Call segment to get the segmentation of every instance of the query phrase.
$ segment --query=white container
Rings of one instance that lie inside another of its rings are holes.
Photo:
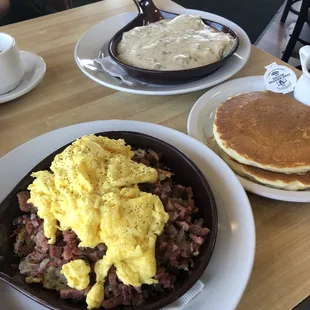
[[[9,92],[15,88],[19,85],[24,74],[24,69],[20,57],[20,52],[13,37],[9,35],[4,33],[0,33],[0,95]]]
[[[302,75],[299,79],[296,85],[294,92],[294,98],[304,104],[310,106],[310,46],[308,45],[303,47],[302,47],[299,52],[302,69]]]

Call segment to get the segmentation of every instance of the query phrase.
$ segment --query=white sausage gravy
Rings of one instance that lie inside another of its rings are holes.
[[[123,38],[118,45],[117,50],[119,60],[126,64],[136,67],[146,69],[167,71],[168,70],[181,70],[204,66],[219,60],[229,53],[235,43],[235,39],[231,35],[218,31],[211,27],[204,24],[200,17],[189,15],[180,15],[173,19],[167,19],[152,23],[145,26],[137,27],[123,34]]]

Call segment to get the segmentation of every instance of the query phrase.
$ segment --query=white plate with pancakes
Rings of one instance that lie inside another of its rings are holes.
[[[310,202],[310,168],[308,164],[308,159],[310,140],[310,130],[307,126],[307,119],[310,119],[310,108],[296,101],[288,95],[277,94],[265,91],[263,76],[252,76],[229,81],[213,88],[200,97],[193,107],[188,118],[187,129],[189,135],[204,143],[220,156],[237,175],[244,188],[248,191],[269,198],[286,201],[303,202]]]
[[[232,171],[226,166],[222,160],[200,142],[176,130],[154,124],[134,121],[110,120],[108,121],[98,121],[79,124],[55,130],[35,138],[18,147],[0,159],[0,202],[6,196],[25,174],[44,158],[60,147],[84,135],[101,132],[115,130],[141,132],[158,138],[176,147],[193,160],[205,175],[213,192],[217,206],[219,229],[215,247],[209,265],[200,279],[205,285],[202,291],[182,309],[213,310],[235,310],[247,284],[253,265],[255,250],[255,227],[251,207],[246,194],[240,183]],[[21,309],[43,310],[47,308],[36,303],[10,287],[0,282],[0,297],[2,301],[3,308],[8,310]]]

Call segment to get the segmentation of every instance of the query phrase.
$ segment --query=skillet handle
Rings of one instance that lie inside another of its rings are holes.
[[[138,9],[139,13],[139,15],[143,15],[145,20],[146,24],[155,22],[160,20],[164,18],[163,17],[160,11],[155,5],[152,0],[133,0],[135,3]]]

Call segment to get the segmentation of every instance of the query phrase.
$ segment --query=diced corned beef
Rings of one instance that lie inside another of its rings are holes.
[[[171,200],[169,198],[168,201],[165,205],[165,211],[175,211],[174,205],[173,204]]]
[[[163,193],[161,193],[159,197],[163,204],[167,203],[168,199],[169,199],[168,195],[167,195]]]
[[[176,184],[178,185],[173,185],[172,190],[172,197],[175,198],[182,198],[186,188],[184,186],[180,185]]]
[[[22,215],[22,223],[25,224],[30,220],[30,217],[27,215]]]
[[[181,229],[182,227],[184,231],[188,231],[190,227],[189,224],[188,224],[184,221],[177,221],[175,222]]]
[[[193,251],[193,247],[192,242],[189,242],[182,244],[178,247],[180,247],[180,256],[184,258],[189,258],[191,257],[194,250]]]
[[[161,274],[164,274],[166,272],[166,268],[162,266],[158,267],[157,268],[155,279],[156,277],[157,276]]]
[[[123,298],[120,294],[120,296],[118,296],[107,299],[104,300],[101,305],[103,305],[101,306],[107,309],[113,308],[123,304]]]
[[[121,295],[123,299],[122,304],[126,305],[130,305],[131,304],[131,300],[133,295],[133,288],[134,287],[123,284],[119,284],[119,288],[121,289]]]
[[[49,246],[49,253],[52,258],[61,258],[63,250],[63,247],[62,246],[50,245]]]
[[[34,248],[34,244],[23,244],[23,245],[19,247],[20,248],[15,250],[18,251],[22,256],[26,256],[31,253],[32,253]]]
[[[171,251],[174,252],[177,250],[178,250],[179,247],[175,244],[172,244],[172,246]]]
[[[109,284],[112,288],[114,287],[115,289],[118,284],[118,282],[115,268],[113,267],[112,267],[109,272],[108,274]]]
[[[178,231],[174,226],[173,224],[169,224],[165,226],[165,231],[169,237],[173,239],[174,238],[175,238],[178,233]]]
[[[62,255],[63,259],[67,261],[78,258],[79,255],[81,255],[81,250],[82,249],[78,248],[78,238],[76,234],[72,231],[71,230],[67,230],[62,232],[63,236],[63,240],[67,243],[66,244],[63,248],[63,252]]]
[[[36,217],[37,218],[31,219],[33,220],[29,219],[25,220],[25,228],[29,235],[30,234],[37,234],[40,229],[41,231],[40,223],[41,225],[41,221],[40,219]]]
[[[193,207],[190,203],[186,202],[183,202],[183,207],[186,211],[186,214],[192,214],[193,208]]]
[[[178,217],[179,216],[177,212],[175,211],[170,211],[166,212],[169,214],[169,223],[174,222]]]
[[[48,251],[49,247],[47,242],[47,238],[45,237],[44,232],[45,231],[41,230],[35,235],[34,240],[36,244],[36,248],[43,253],[46,253]]]
[[[173,288],[175,280],[176,279],[174,275],[166,272],[160,272],[162,273],[157,273],[154,278],[157,279],[160,284],[165,288]]]
[[[63,251],[62,255],[63,259],[67,261],[77,258],[77,256],[73,254],[72,249],[72,248],[66,245],[66,246],[63,247]]]
[[[166,194],[167,196],[171,197],[172,189],[172,183],[170,182],[166,182],[162,184],[161,189],[162,193]]]
[[[173,206],[175,211],[176,209],[179,213],[181,210],[185,210],[185,209],[178,201],[173,201]]]
[[[187,187],[184,192],[183,197],[184,200],[188,200],[193,198],[193,192],[191,187]]]
[[[63,236],[63,240],[67,243],[78,243],[77,236],[74,232],[70,230],[67,230],[62,232]]]
[[[158,194],[163,204],[165,205],[167,204],[172,192],[171,187],[172,189],[172,184],[169,182],[165,182],[159,189],[159,194]]]
[[[185,233],[183,229],[184,228],[181,228],[177,235],[176,240],[177,244],[181,244],[185,242],[186,242]]]
[[[172,245],[171,250],[169,254],[168,259],[169,261],[173,260],[177,260],[178,262],[179,258],[181,252],[178,246],[176,248],[175,245]]]
[[[72,251],[72,255],[77,256],[85,256],[85,254],[88,254],[88,248],[81,247],[77,247],[77,244],[75,247],[73,244],[67,243],[68,244],[64,245]]]
[[[102,258],[106,251],[102,252],[97,249],[94,249],[86,247],[73,247],[70,244],[65,246],[65,249],[66,247],[68,253],[66,253],[75,257],[82,257],[88,261],[89,263],[93,263],[97,261]]]
[[[73,289],[65,289],[60,291],[60,296],[62,299],[66,299],[83,300],[84,298],[84,292],[79,290]]]
[[[148,155],[147,153],[144,159],[150,162],[150,166],[151,164],[152,166],[156,164],[156,160],[155,159],[152,155],[148,153]]]
[[[161,192],[161,186],[158,184],[154,184],[153,189],[153,194],[160,196]]]
[[[177,268],[179,267],[179,262],[177,258],[178,257],[170,257],[169,260],[169,266],[171,266]]]
[[[179,217],[178,218],[183,221],[184,219],[185,221],[186,209],[184,207],[180,210],[179,215]]]
[[[191,216],[188,216],[188,215],[184,217],[184,221],[189,224],[191,224]]]
[[[107,250],[107,246],[105,244],[101,243],[102,244],[98,244],[97,247],[99,251],[104,252]]]
[[[204,243],[205,239],[201,237],[193,235],[194,234],[189,234],[189,237],[196,243],[200,245],[202,245]]]
[[[25,226],[25,228],[28,233],[29,234],[30,234],[34,231],[35,227],[33,225],[31,221],[28,221]]]
[[[31,221],[32,223],[35,228],[39,228],[41,229],[40,225],[42,225],[42,220],[38,217],[36,216],[32,218]]]
[[[166,249],[168,244],[168,242],[164,240],[160,239],[158,240],[159,248],[161,251]]]
[[[55,259],[51,261],[48,263],[48,267],[52,266],[55,267],[59,267],[66,263],[67,262],[60,258],[57,259]]]
[[[23,218],[21,223],[19,224],[23,224],[25,225],[24,227],[30,236],[31,235],[36,235],[39,231],[43,229],[42,226],[42,221],[41,219],[37,217],[31,217],[33,216],[29,217]]]
[[[92,262],[96,262],[103,257],[102,256],[99,252],[98,254],[98,251],[91,251],[89,252],[83,253],[84,255],[88,257],[88,259]]]
[[[17,195],[19,206],[20,210],[24,212],[33,212],[35,209],[33,205],[33,204],[27,202],[30,197],[30,192],[28,191],[22,191],[24,192],[19,192]]]
[[[109,293],[108,298],[112,297],[121,296],[122,292],[122,291],[119,287],[119,282],[117,286],[117,287],[113,289],[113,287],[111,286],[109,286]]]
[[[29,259],[33,262],[38,262],[38,263],[42,261],[47,255],[44,253],[38,251],[34,251],[28,255]]]
[[[197,236],[206,236],[209,232],[210,230],[208,228],[200,226],[199,224],[193,224],[191,225],[190,225],[189,229],[191,233]]]
[[[192,256],[192,252],[186,250],[182,250],[180,254],[181,257],[186,258],[190,258]]]

